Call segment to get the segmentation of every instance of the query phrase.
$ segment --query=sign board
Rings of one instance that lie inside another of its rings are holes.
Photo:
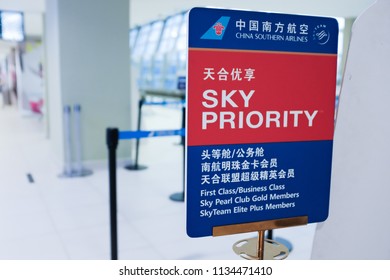
[[[328,213],[334,120],[338,31],[337,21],[330,18],[205,8],[193,8],[189,14],[187,121],[186,191],[187,211],[187,234],[191,237],[211,236],[213,227],[303,216],[308,216],[308,223],[326,220]]]

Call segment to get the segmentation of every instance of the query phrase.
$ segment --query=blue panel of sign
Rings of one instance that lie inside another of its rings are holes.
[[[232,10],[214,9],[195,8],[190,11],[189,24],[191,31],[189,34],[189,46],[192,48],[207,48],[247,50],[260,50],[319,53],[337,53],[338,29],[337,19],[318,17],[259,12],[239,11]]]

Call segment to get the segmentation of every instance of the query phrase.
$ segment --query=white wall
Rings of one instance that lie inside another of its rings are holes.
[[[13,10],[30,12],[39,13],[43,13],[45,10],[45,1],[47,0],[1,0],[0,3],[0,9],[5,10]]]
[[[24,18],[25,22],[24,24],[25,30],[25,34],[29,37],[36,37],[41,38],[43,34],[43,13],[35,12],[37,13],[31,12],[29,12],[24,14]]]

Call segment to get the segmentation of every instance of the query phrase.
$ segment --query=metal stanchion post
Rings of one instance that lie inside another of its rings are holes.
[[[182,106],[182,122],[181,126],[184,130],[185,128],[185,116],[186,112],[185,107],[186,106],[185,102],[185,98],[184,96],[181,100]],[[181,139],[179,145],[185,145],[185,137],[181,137]]]
[[[81,107],[79,104],[75,104],[73,108],[74,114],[73,113],[74,123],[73,127],[74,129],[74,141],[73,141],[75,148],[75,176],[87,176],[92,174],[93,173],[91,170],[87,169],[84,168],[82,162],[82,152],[81,125]]]
[[[139,131],[141,128],[142,118],[142,114],[143,98],[139,101],[138,122],[137,123],[137,130]],[[139,148],[140,140],[138,137],[136,140],[136,144],[135,159],[134,168],[135,170],[139,168],[138,159],[139,161]]]
[[[73,175],[72,160],[72,151],[71,146],[72,148],[71,129],[71,108],[69,105],[65,105],[63,109],[64,141],[64,168],[63,173],[58,176],[63,177],[72,177]]]
[[[147,168],[146,166],[140,165],[138,164],[139,158],[139,150],[140,140],[138,137],[136,140],[135,159],[134,164],[125,166],[125,169],[130,170],[143,170]],[[145,100],[143,99],[145,98],[141,98],[139,102],[138,115],[137,130],[140,131],[141,127],[142,109],[143,104]]]
[[[182,136],[181,139],[182,139],[183,147],[183,191],[181,192],[172,194],[169,198],[174,201],[180,202],[184,202],[185,194],[185,154],[185,136]],[[183,129],[185,126],[185,118],[186,110],[185,112],[185,107],[184,105],[182,110],[183,114]]]
[[[264,231],[258,231],[258,237],[257,252],[257,256],[259,260],[264,260],[264,239],[265,241],[264,235]]]
[[[268,239],[272,240],[273,238],[273,230],[268,230],[267,233],[267,239]]]
[[[116,150],[118,145],[119,137],[119,132],[117,128],[107,128],[106,133],[106,143],[108,148],[109,164],[109,181],[110,191],[109,189],[110,197],[110,208],[111,242],[111,260],[118,260],[118,253],[117,230],[117,203],[116,186],[117,188],[116,181]]]

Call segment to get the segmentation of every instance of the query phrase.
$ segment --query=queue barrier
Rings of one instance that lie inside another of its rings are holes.
[[[182,109],[182,129],[186,128],[185,127],[185,99],[183,98],[179,100],[172,100],[168,101],[166,100],[155,102],[157,101],[147,101],[144,96],[139,100],[138,107],[138,112],[137,131],[141,131],[142,109],[144,105],[150,105],[154,106],[158,105],[162,106],[173,105],[181,105]],[[135,156],[134,163],[125,166],[125,169],[132,171],[137,171],[146,169],[147,167],[139,164],[139,159],[140,139],[142,138],[146,138],[146,135],[145,137],[141,137],[129,138],[130,139],[134,139],[136,140],[135,147]],[[180,144],[184,146],[184,135],[182,135],[181,143]]]
[[[175,130],[167,130],[147,131],[123,131],[119,132],[119,140],[125,140],[136,139],[153,137],[172,136],[185,136],[185,129],[179,129]]]
[[[185,137],[185,129],[168,130],[146,131],[119,131],[118,128],[106,128],[106,142],[108,150],[109,185],[110,211],[110,222],[111,244],[111,260],[118,260],[117,215],[117,166],[116,151],[120,140],[125,140],[155,137],[178,136]],[[177,201],[184,201],[184,181],[183,183],[183,192],[181,193],[171,195],[170,199]],[[183,163],[186,161],[183,155]],[[184,173],[183,175],[183,182],[184,180]],[[178,197],[181,199],[174,199]]]

